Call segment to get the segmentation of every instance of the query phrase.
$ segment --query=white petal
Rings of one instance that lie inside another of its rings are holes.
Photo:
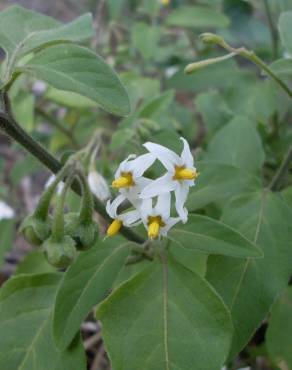
[[[150,199],[143,199],[140,209],[141,219],[142,217],[143,222],[147,224],[148,216],[152,215],[153,211],[152,202],[152,198],[148,198]]]
[[[166,173],[166,174],[159,178],[153,181],[142,190],[140,197],[143,198],[150,198],[166,192],[169,192],[175,189],[177,185],[177,181],[172,180],[172,174],[168,173]]]
[[[168,171],[174,171],[174,167],[181,164],[181,160],[179,156],[176,153],[169,149],[161,145],[150,142],[146,142],[148,143],[143,144],[146,149],[156,157],[164,166]]]
[[[134,161],[129,162],[130,166],[130,170],[133,174],[135,180],[136,177],[141,177],[146,170],[153,164],[156,159],[154,155],[150,153],[149,153],[142,155],[133,160]]]
[[[180,138],[183,142],[184,146],[181,156],[181,160],[182,159],[184,165],[188,168],[192,168],[194,164],[194,160],[191,152],[190,149],[188,142],[182,137]]]
[[[155,212],[156,214],[161,216],[163,220],[166,219],[168,219],[170,215],[170,210],[171,194],[172,193],[168,192],[158,196],[157,201],[157,203],[155,207]]]
[[[111,199],[110,201],[109,199],[106,205],[106,210],[110,217],[114,219],[117,218],[117,209],[121,203],[125,200],[125,196],[123,194],[119,194],[111,203]]]
[[[180,218],[178,217],[174,218],[173,217],[169,218],[166,222],[166,224],[162,229],[161,227],[160,233],[161,235],[166,236],[168,232],[174,225],[180,221]]]
[[[88,175],[88,182],[91,192],[99,199],[104,202],[105,200],[109,199],[111,195],[106,181],[103,176],[96,171],[90,171]]]
[[[133,159],[137,157],[136,156],[135,154],[130,154],[125,160],[121,162],[115,174],[115,178],[119,178],[121,174],[121,172],[128,172],[129,170],[128,171],[130,164],[128,162]]]
[[[152,180],[144,177],[143,176],[137,179],[135,179],[135,184],[137,185],[137,189],[140,190],[137,192],[140,192],[148,185],[152,182]]]
[[[185,223],[187,222],[188,212],[186,208],[184,206],[185,203],[189,192],[189,188],[188,185],[183,182],[180,184],[179,184],[175,190],[176,203],[175,204],[177,212],[183,223]]]
[[[127,212],[120,215],[119,217],[125,226],[129,227],[130,226],[135,226],[132,224],[138,224],[137,221],[141,220],[140,212],[136,210],[132,210],[132,211]]]

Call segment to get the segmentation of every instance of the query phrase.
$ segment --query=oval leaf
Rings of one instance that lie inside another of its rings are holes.
[[[102,321],[102,333],[114,370],[138,370],[143,363],[143,370],[202,370],[219,369],[223,364],[230,346],[232,327],[229,314],[221,299],[214,291],[207,282],[194,273],[184,268],[170,257],[168,261],[154,261],[151,266],[122,285],[100,306],[97,312],[97,317]]]
[[[229,226],[221,222],[202,215],[190,215],[187,224],[180,224],[170,231],[169,235],[182,247],[188,249],[201,251],[210,254],[219,254],[242,258],[247,257],[262,257],[263,255],[262,251],[252,242],[237,231]]]
[[[86,368],[84,351],[79,337],[69,350],[59,352],[56,348],[52,337],[51,328],[51,320],[56,290],[60,280],[60,276],[56,274],[39,274],[37,275],[21,275],[12,278],[1,288],[0,301],[0,330],[2,334],[0,337],[0,368],[7,370],[52,370],[70,370],[74,369],[83,370]]]
[[[107,65],[103,59],[87,48],[72,44],[60,44],[44,49],[39,52],[26,64],[18,68],[17,71],[27,73],[39,79],[43,80],[57,89],[74,92],[85,96],[93,100],[102,108],[109,112],[119,115],[125,115],[129,113],[130,109],[128,96],[125,89],[113,69]]]
[[[85,252],[81,253],[76,260],[66,272],[60,286],[57,295],[55,307],[53,328],[56,344],[61,348],[66,348],[70,343],[78,331],[81,323],[92,307],[104,299],[109,292],[114,282],[123,266],[128,253],[129,243],[119,238],[113,240],[108,239],[97,247]]]

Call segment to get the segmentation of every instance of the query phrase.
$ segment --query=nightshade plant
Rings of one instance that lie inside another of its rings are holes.
[[[232,92],[221,96],[214,91],[199,95],[196,102],[208,126],[209,141],[203,153],[190,149],[189,144],[195,142],[187,130],[170,128],[163,121],[160,132],[155,117],[161,110],[165,116],[174,96],[169,91],[147,101],[132,112],[127,91],[114,70],[99,56],[85,46],[94,34],[90,15],[86,14],[67,24],[14,5],[0,13],[0,45],[6,55],[1,67],[0,88],[0,129],[56,175],[43,193],[34,212],[22,220],[20,230],[28,242],[41,250],[46,259],[55,269],[39,273],[27,271],[8,280],[0,289],[0,370],[86,370],[86,360],[79,327],[91,312],[101,324],[104,342],[113,370],[219,370],[233,359],[244,347],[270,311],[272,304],[287,285],[292,272],[291,187],[283,190],[292,155],[291,146],[287,145],[287,152],[280,166],[272,175],[261,175],[266,158],[261,136],[250,115],[237,114]],[[111,191],[105,179],[95,168],[95,159],[103,144],[100,129],[89,133],[90,140],[80,148],[71,132],[60,126],[74,146],[74,152],[66,152],[59,161],[17,123],[12,91],[25,77],[44,81],[53,91],[62,90],[61,95],[77,100],[86,97],[86,107],[96,106],[109,113],[124,117],[114,133],[109,150],[122,149],[126,158],[119,165],[107,163],[112,183]],[[281,59],[269,66],[252,51],[242,48],[233,48],[220,36],[206,32],[202,37],[210,49],[213,43],[228,50],[228,55],[189,63],[184,72],[190,74],[223,64],[229,59],[240,56],[260,67],[277,93],[281,90],[292,99],[292,90],[282,77],[287,71],[291,74],[291,59]],[[175,9],[166,22],[169,26],[188,27],[189,14],[193,14],[194,21],[213,29],[227,27],[229,21],[225,15],[207,8],[190,6]],[[284,47],[292,55],[291,12],[280,17],[280,34]],[[147,62],[151,56],[139,41],[147,25],[138,23],[133,43]],[[80,197],[73,211],[66,202],[72,190]],[[276,331],[282,310],[277,305],[272,330]],[[130,140],[138,133],[141,140],[131,147]],[[276,115],[273,122],[275,131],[280,118]],[[190,79],[194,76],[182,76],[185,83]],[[99,214],[99,227],[94,214]],[[268,341],[273,349],[273,337]],[[106,223],[107,233],[101,231]],[[129,148],[124,141],[129,138]],[[168,0],[160,3],[168,6]]]

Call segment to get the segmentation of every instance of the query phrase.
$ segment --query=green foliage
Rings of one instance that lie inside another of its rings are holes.
[[[196,369],[203,370],[220,368],[223,363],[230,344],[232,329],[229,314],[222,301],[207,282],[169,257],[152,263],[149,267],[122,285],[109,296],[98,308],[97,317],[102,321],[103,335],[114,368],[118,370],[124,369],[135,370],[142,362],[145,369],[178,368],[184,370],[191,369],[196,363]]]
[[[20,275],[11,279],[1,288],[0,301],[0,324],[1,332],[6,334],[1,336],[0,343],[0,364],[1,368],[9,370],[37,370],[44,369],[59,370],[65,370],[75,368],[79,370],[85,370],[85,358],[83,349],[79,338],[76,339],[70,348],[63,351],[57,350],[54,343],[51,332],[51,324],[52,312],[56,290],[60,280],[60,275],[50,274]]]
[[[100,244],[88,251],[80,254],[72,266],[68,269],[58,290],[56,301],[54,316],[54,337],[59,347],[64,349],[70,344],[78,330],[82,321],[89,312],[91,308],[105,298],[118,274],[128,254],[129,243],[120,239],[121,240],[109,240],[100,245]]]

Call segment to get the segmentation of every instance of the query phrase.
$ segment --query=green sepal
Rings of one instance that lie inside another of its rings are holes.
[[[50,234],[51,230],[51,220],[48,218],[44,220],[41,219],[35,216],[35,214],[33,213],[25,218],[21,224],[19,229],[23,234],[27,242],[33,245],[38,246],[42,244],[42,242],[48,238]]]
[[[89,222],[82,222],[78,213],[71,212],[65,215],[65,234],[71,236],[74,240],[76,244],[76,248],[81,251],[90,249],[94,245],[98,238],[99,234],[98,227],[97,223],[93,221]]]
[[[74,260],[77,255],[75,245],[75,241],[71,237],[66,235],[62,239],[57,241],[54,237],[51,237],[44,242],[43,245],[45,256],[48,262],[55,267],[60,268],[65,268],[69,266]]]

